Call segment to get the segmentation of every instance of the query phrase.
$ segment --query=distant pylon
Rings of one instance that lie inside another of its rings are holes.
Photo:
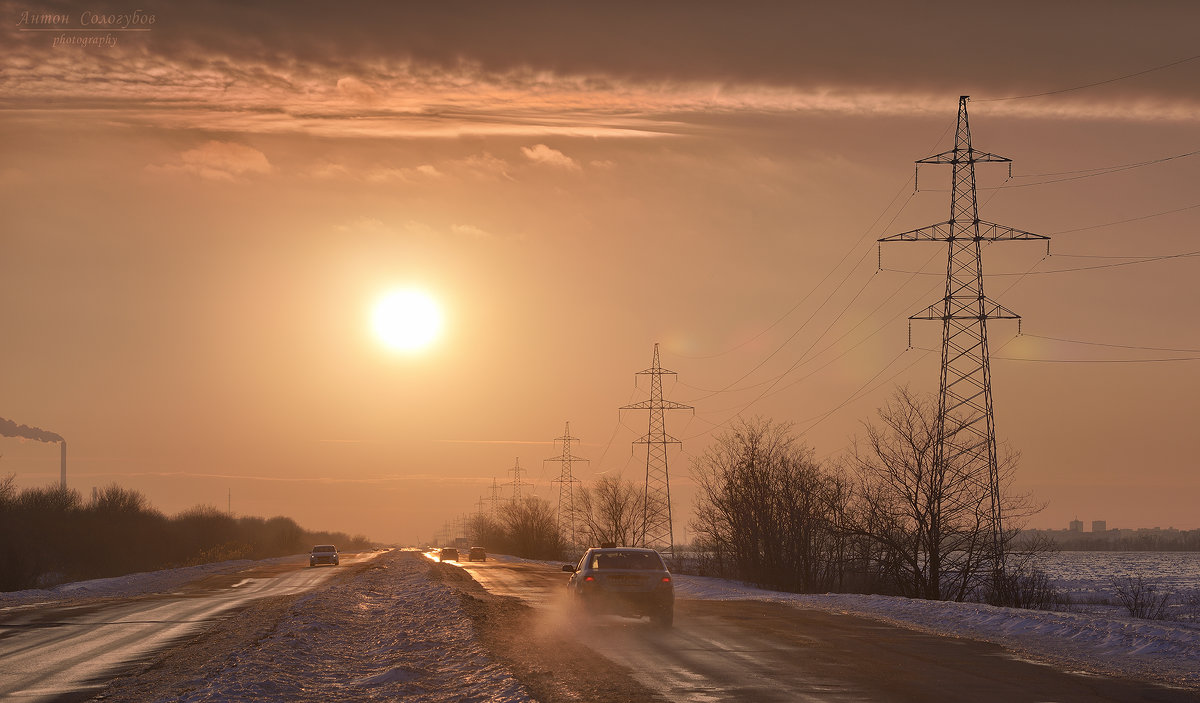
[[[490,503],[490,514],[494,517],[497,511],[498,507],[502,500],[502,490],[497,478],[494,476],[490,495],[488,499]]]
[[[521,468],[519,462],[519,457],[517,457],[514,466],[510,471],[514,476],[513,480],[508,485],[512,485],[512,492],[510,502],[515,505],[520,502],[522,494],[522,487],[524,484],[521,477]]]
[[[883,238],[878,241],[936,241],[948,243],[948,260],[944,298],[909,319],[943,321],[935,467],[946,467],[952,462],[970,473],[986,466],[990,496],[991,561],[996,572],[1003,570],[1003,525],[986,324],[990,319],[1021,319],[1018,315],[984,296],[981,242],[1004,240],[1045,240],[1049,237],[979,220],[976,190],[975,162],[1011,163],[1011,159],[972,148],[967,109],[968,96],[961,96],[959,105],[954,149],[920,160],[916,164],[950,164],[953,172],[950,220]]]
[[[569,422],[566,422],[564,435],[554,440],[563,443],[562,454],[557,457],[545,459],[544,462],[559,462],[561,468],[559,477],[552,481],[559,483],[558,519],[557,524],[559,534],[568,540],[568,545],[572,547],[576,546],[576,512],[574,496],[574,484],[581,482],[573,476],[572,467],[574,461],[587,461],[589,460],[571,455],[571,442],[580,441],[570,435]]]
[[[665,432],[665,410],[694,409],[690,406],[663,399],[661,377],[665,374],[676,375],[673,371],[660,368],[659,346],[656,342],[653,352],[652,366],[636,375],[649,375],[651,379],[650,399],[624,407],[620,410],[644,409],[649,411],[648,433],[632,443],[647,445],[646,475],[643,499],[643,515],[640,533],[639,546],[653,548],[663,553],[673,555],[673,529],[667,456],[667,445],[682,443]]]

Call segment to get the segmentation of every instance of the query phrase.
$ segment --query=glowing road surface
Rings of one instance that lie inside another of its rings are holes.
[[[180,638],[201,631],[239,607],[259,598],[296,594],[310,589],[339,572],[339,568],[310,568],[299,562],[276,569],[251,571],[225,580],[221,587],[123,600],[106,599],[88,604],[17,607],[0,610],[0,700],[25,702],[87,700],[127,666],[141,661]],[[344,554],[344,564],[374,556],[369,554],[358,559]]]

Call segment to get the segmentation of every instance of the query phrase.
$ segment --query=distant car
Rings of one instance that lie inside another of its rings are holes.
[[[486,550],[482,547],[477,546],[475,547],[471,547],[468,554],[468,561],[472,562],[477,561],[485,562],[487,557]]]
[[[612,613],[636,617],[647,616],[658,625],[668,627],[673,623],[674,595],[672,577],[658,552],[651,549],[622,547],[618,548],[590,548],[577,565],[563,565],[563,571],[572,573],[567,585],[570,602],[590,613]]]
[[[310,568],[319,564],[329,564],[335,566],[339,565],[340,561],[338,550],[335,545],[318,545],[313,547],[310,557]]]
[[[444,547],[440,549],[439,556],[439,562],[452,561],[459,561],[459,556],[457,548]]]

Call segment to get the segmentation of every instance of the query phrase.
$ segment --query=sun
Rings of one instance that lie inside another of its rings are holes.
[[[441,311],[436,301],[425,292],[414,289],[403,289],[389,292],[376,303],[372,315],[372,327],[379,340],[389,348],[401,351],[417,351],[427,348],[436,341],[442,329],[443,320]]]

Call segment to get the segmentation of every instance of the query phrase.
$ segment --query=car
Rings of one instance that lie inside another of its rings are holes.
[[[336,546],[332,545],[318,545],[313,547],[310,557],[310,568],[321,564],[329,564],[335,566],[339,565],[340,559]]]
[[[481,561],[485,562],[487,557],[486,550],[482,547],[477,546],[469,548],[468,557],[468,561],[472,562],[477,561]]]
[[[652,549],[627,547],[605,548],[589,548],[577,565],[563,565],[562,571],[572,573],[567,585],[570,603],[586,613],[606,613],[637,617],[648,616],[653,623],[669,628],[673,623],[674,589],[671,575],[659,553]]]
[[[452,561],[459,561],[459,556],[457,548],[447,547],[442,547],[439,552],[439,562]]]

